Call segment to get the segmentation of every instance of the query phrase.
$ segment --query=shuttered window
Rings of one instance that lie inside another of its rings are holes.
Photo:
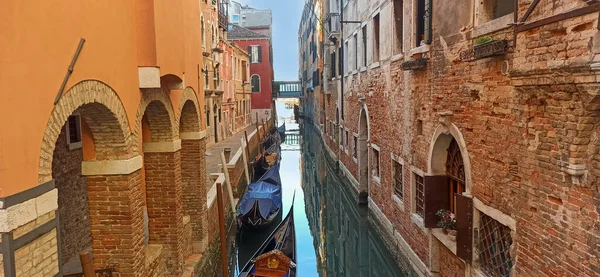
[[[375,177],[380,177],[380,153],[378,149],[372,148],[373,158],[373,164],[372,175]]]
[[[354,144],[353,157],[356,158],[357,158],[358,141],[358,137],[356,136],[354,136]]]
[[[425,216],[424,203],[424,180],[422,176],[415,174],[413,174],[415,182],[415,213],[423,217]]]
[[[260,46],[248,46],[248,51],[250,55],[251,64],[252,63],[261,63],[262,61],[262,47]]]
[[[403,170],[403,166],[398,162],[394,160],[392,160],[393,166],[393,173],[394,189],[394,193],[401,199],[403,199]]]
[[[456,213],[456,194],[462,194],[465,190],[465,179],[464,166],[462,156],[458,145],[455,139],[452,140],[447,150],[446,167],[446,172],[448,185],[449,189],[448,196],[450,205],[449,209],[452,213]]]
[[[373,62],[378,62],[379,60],[379,56],[380,36],[380,17],[378,13],[373,19]]]

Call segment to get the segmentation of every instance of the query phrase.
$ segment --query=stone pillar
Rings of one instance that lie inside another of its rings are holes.
[[[144,164],[146,176],[146,198],[149,221],[149,244],[159,244],[163,246],[167,272],[167,276],[180,276],[184,260],[183,253],[183,234],[184,230],[183,221],[182,188],[181,163],[181,140],[170,142],[152,142],[143,144],[144,158]]]
[[[99,161],[83,161],[82,166],[82,175],[87,176],[88,194],[88,202],[92,240],[92,251],[94,263],[94,268],[99,269],[115,265],[119,276],[145,276],[145,265],[143,219],[143,207],[141,183],[141,169],[143,161],[141,155],[127,160]]]
[[[206,166],[205,158],[206,146],[206,142],[205,137],[206,131],[194,132],[179,133],[182,140],[181,157],[181,163],[183,195],[182,199],[183,207],[183,213],[190,216],[190,223],[192,227],[192,241],[198,242],[205,238],[206,230],[205,231],[206,213],[206,203],[207,199],[205,166]]]

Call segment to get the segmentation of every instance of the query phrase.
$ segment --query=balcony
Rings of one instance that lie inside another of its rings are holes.
[[[218,8],[218,25],[223,31],[227,31],[228,29],[228,1],[220,1]]]
[[[328,39],[331,39],[332,37],[339,38],[340,32],[340,15],[337,13],[330,13],[327,17],[327,27],[329,32],[328,37]]]

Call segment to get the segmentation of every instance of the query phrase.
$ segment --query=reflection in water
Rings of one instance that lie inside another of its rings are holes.
[[[413,275],[399,268],[369,221],[368,207],[358,205],[358,195],[349,185],[344,183],[340,177],[334,163],[326,153],[319,136],[312,127],[307,123],[302,130],[302,152],[303,168],[302,181],[305,194],[306,210],[319,266],[319,276],[366,276],[406,276]]]
[[[358,196],[339,176],[335,165],[323,148],[320,138],[313,128],[308,124],[300,131],[298,143],[289,140],[283,148],[280,170],[283,186],[283,215],[287,214],[291,204],[294,191],[296,192],[294,208],[297,240],[298,276],[305,277],[331,277],[346,276],[351,277],[382,276],[413,276],[397,266],[370,222],[367,208],[358,204]],[[269,235],[270,229],[263,232],[243,231],[239,233],[238,254],[238,268],[242,268]],[[298,129],[298,125],[292,120],[293,112],[285,107],[284,102],[277,102],[277,108],[280,125],[285,120],[288,130]],[[276,221],[270,228],[271,230],[277,225]]]

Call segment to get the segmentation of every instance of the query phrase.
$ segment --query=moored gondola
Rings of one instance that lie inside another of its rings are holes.
[[[282,144],[285,140],[286,136],[285,131],[286,133],[286,129],[285,122],[281,126],[277,128],[277,131],[279,134],[281,142]]]
[[[293,208],[293,201],[290,210],[285,218],[255,253],[251,259],[245,265],[240,272],[239,277],[271,276],[292,277],[296,277],[296,264],[297,260],[296,247],[296,239],[294,219]]]
[[[259,230],[264,228],[270,224],[277,217],[281,210],[282,206],[281,189],[281,185],[277,185],[262,181],[258,181],[249,185],[247,193],[242,198],[239,203],[237,216],[238,220],[238,224],[252,230]]]

